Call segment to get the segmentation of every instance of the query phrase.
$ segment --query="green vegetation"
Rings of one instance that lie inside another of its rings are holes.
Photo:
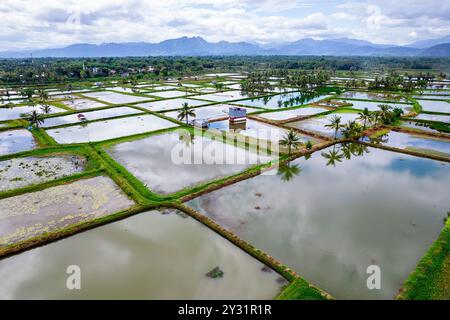
[[[432,299],[449,300],[450,298],[450,220],[447,217],[444,229],[437,240],[429,249],[425,255],[420,261],[416,269],[408,278],[401,289],[399,294],[395,299],[408,300],[430,300]]]
[[[301,278],[297,278],[284,289],[276,298],[278,300],[306,300],[304,299],[311,300],[326,300],[326,298],[315,288],[309,285],[308,282]]]

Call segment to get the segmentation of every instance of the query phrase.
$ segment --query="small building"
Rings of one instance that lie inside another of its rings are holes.
[[[246,121],[246,118],[247,112],[246,108],[238,107],[230,107],[229,110],[229,118],[230,122],[245,121]]]

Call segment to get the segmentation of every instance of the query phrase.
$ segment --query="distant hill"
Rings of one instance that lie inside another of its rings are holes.
[[[441,38],[425,40],[415,42],[408,45],[408,47],[418,48],[422,49],[426,49],[440,44],[450,43],[450,35],[446,36]]]
[[[421,52],[421,56],[440,57],[449,57],[450,55],[450,43],[444,43],[446,44],[442,44],[436,45]]]
[[[167,40],[157,43],[138,42],[126,43],[107,43],[98,45],[92,44],[76,44],[61,48],[14,52],[0,52],[0,58],[25,58],[30,56],[37,57],[114,57],[137,56],[185,56],[226,55],[319,55],[342,56],[450,56],[447,47],[439,45],[422,49],[417,47],[376,44],[367,41],[345,38],[322,40],[316,40],[309,38],[303,39],[293,42],[260,45],[247,42],[229,42],[225,41],[215,42],[209,42],[200,37],[183,37]]]

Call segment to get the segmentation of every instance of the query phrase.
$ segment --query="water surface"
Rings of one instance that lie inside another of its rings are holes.
[[[156,212],[150,211],[101,227],[86,232],[52,244],[0,261],[0,276],[2,280],[0,291],[0,299],[271,299],[279,293],[284,282],[280,276],[220,236],[191,218],[177,211]],[[81,290],[66,290],[67,266],[76,264],[82,271]],[[224,273],[222,278],[209,278],[204,275],[218,266]]]
[[[302,158],[292,162],[290,166],[234,184],[192,200],[187,204],[203,213],[257,247],[265,251],[294,269],[302,276],[339,299],[392,299],[402,284],[431,244],[438,236],[444,225],[443,221],[450,207],[449,194],[450,169],[448,164],[372,148],[358,158],[351,154],[362,154],[365,149],[357,146],[343,148],[338,146],[313,154],[309,160]],[[366,268],[374,264],[381,267],[381,290],[368,290],[366,286]],[[346,160],[346,155],[350,155],[351,160]]]

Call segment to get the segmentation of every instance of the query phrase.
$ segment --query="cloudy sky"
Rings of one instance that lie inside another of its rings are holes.
[[[367,40],[378,43],[406,44],[418,40],[441,37],[450,34],[450,1],[440,0],[349,0],[201,0],[0,0],[0,51],[34,48],[60,47],[75,43],[133,42],[140,41],[154,42],[184,36],[200,36],[209,41],[250,41],[262,43],[292,41],[307,37],[318,39],[345,37]]]

